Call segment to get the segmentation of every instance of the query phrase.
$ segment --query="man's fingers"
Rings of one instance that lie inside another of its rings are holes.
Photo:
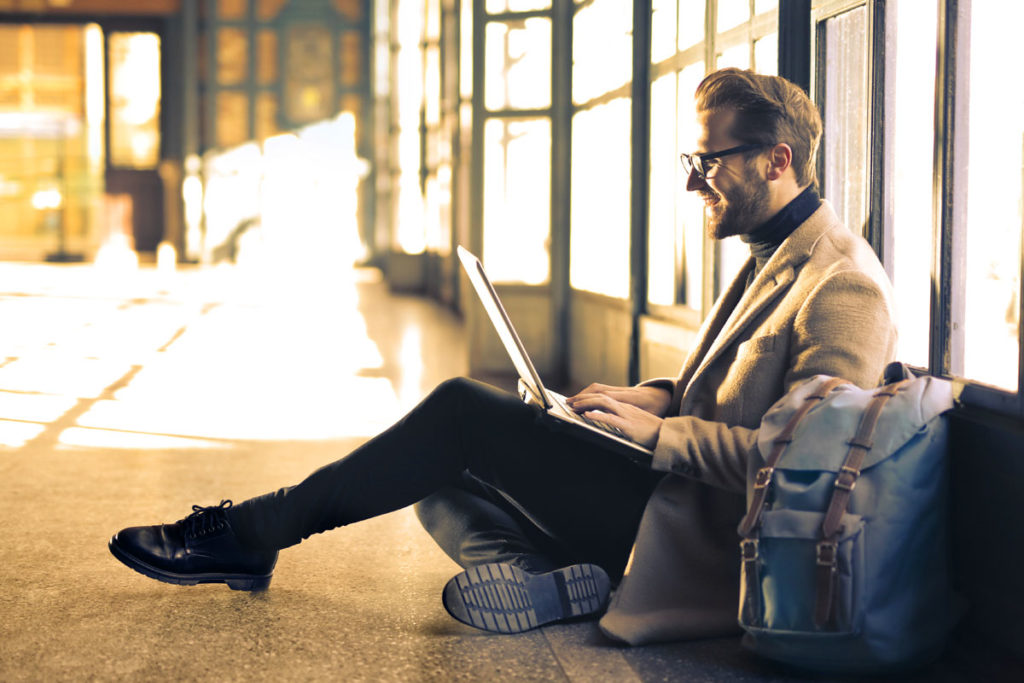
[[[583,412],[593,410],[599,410],[606,413],[619,414],[622,409],[622,404],[606,394],[582,394],[571,398],[568,402],[571,408],[579,412]]]

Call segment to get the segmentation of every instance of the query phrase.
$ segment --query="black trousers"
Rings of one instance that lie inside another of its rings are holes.
[[[446,553],[463,567],[497,561],[512,562],[530,571],[545,571],[568,564],[590,562],[602,566],[614,581],[622,576],[645,504],[663,474],[639,466],[623,456],[554,429],[539,419],[540,411],[511,394],[472,380],[461,378],[446,381],[392,427],[339,460],[320,468],[299,484],[245,501],[228,510],[233,527],[242,540],[277,549],[296,544],[308,536],[415,504],[420,520]]]

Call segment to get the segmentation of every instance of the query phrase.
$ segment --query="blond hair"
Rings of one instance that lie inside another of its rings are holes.
[[[726,68],[714,72],[705,77],[698,87],[695,96],[697,111],[734,110],[736,114],[730,135],[741,142],[772,144],[785,143],[792,149],[792,162],[798,185],[802,187],[816,182],[817,176],[815,158],[822,132],[822,122],[817,108],[801,88],[786,79],[733,68]]]

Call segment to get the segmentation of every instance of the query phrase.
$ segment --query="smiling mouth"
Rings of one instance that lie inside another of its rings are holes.
[[[719,203],[721,199],[719,195],[715,194],[706,193],[702,193],[700,195],[704,202],[706,207],[710,207],[715,205]]]

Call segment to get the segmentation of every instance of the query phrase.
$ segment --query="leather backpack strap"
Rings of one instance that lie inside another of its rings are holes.
[[[783,452],[791,441],[800,422],[814,406],[840,385],[849,384],[847,380],[833,377],[822,384],[817,390],[806,397],[800,407],[792,416],[780,434],[773,442],[772,449],[765,458],[765,466],[758,470],[755,478],[751,503],[747,513],[739,526],[739,534],[747,539],[760,521],[760,517],[767,499],[768,491],[775,467]]]
[[[822,524],[822,539],[816,546],[816,602],[814,618],[816,626],[823,628],[829,624],[834,614],[834,587],[837,569],[837,555],[838,537],[842,531],[841,520],[847,509],[852,492],[860,475],[864,460],[873,445],[872,438],[883,409],[888,401],[913,380],[905,379],[878,389],[873,395],[861,418],[856,435],[848,442],[849,448],[846,457],[836,476],[833,493]]]
[[[841,378],[830,378],[804,400],[777,438],[773,442],[772,450],[765,459],[765,466],[758,471],[754,484],[754,491],[750,507],[739,527],[741,537],[742,577],[744,588],[741,592],[741,602],[740,609],[742,622],[753,626],[760,624],[760,612],[758,558],[758,539],[753,537],[767,499],[768,490],[775,467],[784,450],[791,441],[799,424],[813,406],[820,402],[833,390],[840,385],[850,383]]]

